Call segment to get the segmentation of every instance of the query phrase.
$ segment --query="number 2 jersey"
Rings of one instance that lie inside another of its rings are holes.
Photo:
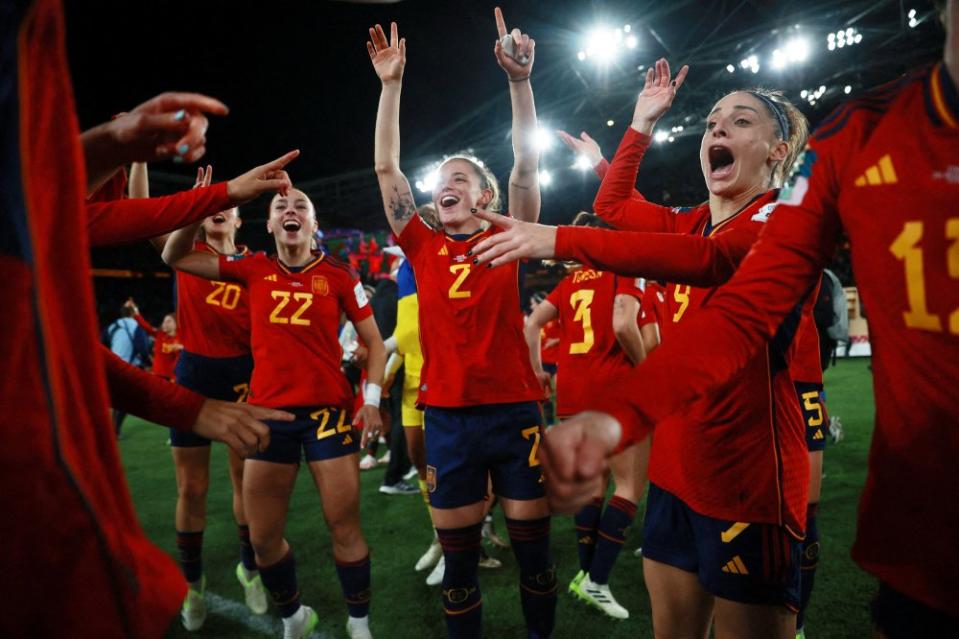
[[[246,287],[250,301],[251,337],[254,365],[248,402],[252,404],[274,408],[330,406],[350,410],[354,393],[340,367],[342,352],[338,337],[341,313],[345,314],[354,325],[372,316],[372,311],[361,284],[349,266],[317,251],[310,263],[298,268],[287,267],[276,256],[259,253],[247,256],[219,256],[221,279],[239,283]]]
[[[524,321],[519,298],[519,265],[514,263],[497,268],[473,265],[467,253],[475,244],[498,231],[495,227],[479,231],[462,240],[433,230],[417,214],[406,226],[398,239],[415,272],[419,299],[420,337],[425,360],[419,401],[424,405],[448,408],[544,400],[543,392],[533,372],[523,331]]]
[[[178,332],[186,352],[210,358],[229,358],[250,354],[250,320],[247,290],[235,282],[213,281],[180,271],[176,271]],[[204,242],[196,242],[193,249],[219,255],[213,247]],[[246,247],[239,246],[237,256],[250,255]]]
[[[629,295],[642,302],[643,293],[636,278],[621,277],[611,273],[585,268],[566,275],[546,299],[558,309],[559,317],[560,340],[557,351],[557,415],[564,418],[588,409],[590,397],[595,393],[597,383],[615,378],[621,370],[632,368],[632,363],[617,340],[612,326],[614,302],[617,295]]]

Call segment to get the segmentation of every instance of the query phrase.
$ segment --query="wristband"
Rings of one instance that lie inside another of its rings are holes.
[[[520,78],[514,79],[508,76],[508,81],[514,83],[518,83],[529,79],[531,75],[527,75],[525,76]]]
[[[382,392],[382,387],[378,384],[367,382],[364,388],[364,405],[370,405],[378,408],[380,404]]]

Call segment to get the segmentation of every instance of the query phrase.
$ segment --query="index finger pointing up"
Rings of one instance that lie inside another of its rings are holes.
[[[494,14],[498,31],[498,35],[500,39],[501,39],[508,34],[505,22],[501,9],[497,6],[494,10]]]

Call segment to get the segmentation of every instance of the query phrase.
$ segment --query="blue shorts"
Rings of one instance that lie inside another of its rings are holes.
[[[428,485],[430,504],[437,508],[455,508],[475,503],[485,499],[490,477],[494,494],[508,499],[531,500],[545,496],[541,466],[536,456],[542,432],[542,416],[538,402],[528,402],[456,408],[427,407],[425,413],[425,441]]]
[[[320,408],[282,408],[296,416],[295,421],[289,422],[268,420],[264,422],[270,429],[270,443],[266,451],[254,454],[250,459],[289,464],[297,464],[305,457],[307,462],[320,461],[336,458],[355,453],[359,450],[360,433],[354,430],[348,411],[335,407],[324,407]]]
[[[249,383],[253,368],[252,356],[246,355],[230,358],[211,358],[198,355],[183,350],[178,360],[175,371],[177,383],[184,387],[208,398],[226,401],[245,402],[249,391]],[[193,433],[170,429],[171,447],[204,447],[210,445],[210,440]]]
[[[778,525],[727,521],[697,514],[674,495],[650,482],[643,534],[643,557],[689,572],[696,573],[700,582],[707,591],[717,597],[748,604],[782,605],[794,612],[798,611],[800,600],[800,566],[801,542]]]
[[[824,450],[826,443],[826,437],[828,426],[828,420],[823,399],[823,384],[803,382],[794,382],[805,425],[807,448],[811,452]]]

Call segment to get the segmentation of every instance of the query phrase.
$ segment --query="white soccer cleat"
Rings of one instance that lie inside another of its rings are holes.
[[[310,606],[301,605],[299,609],[291,616],[283,619],[284,632],[283,639],[305,639],[311,635],[317,627],[319,621],[317,613]]]
[[[359,466],[360,470],[369,470],[375,468],[377,464],[376,458],[370,454],[366,454],[359,462]]]
[[[840,416],[830,416],[829,432],[834,444],[838,444],[844,437],[844,431]]]
[[[491,517],[487,516],[483,523],[482,532],[482,538],[492,545],[504,549],[508,549],[510,544],[497,534],[493,525],[493,521]]]
[[[258,571],[254,573],[252,577],[248,577],[248,574],[241,561],[237,566],[236,571],[236,576],[244,590],[245,602],[248,608],[255,614],[260,615],[267,612],[268,606],[266,591]]]
[[[602,585],[593,583],[587,574],[576,589],[576,594],[585,602],[598,608],[607,615],[615,619],[629,619],[629,611],[619,604],[612,595],[607,584]]]
[[[425,583],[430,586],[435,586],[442,583],[445,573],[445,559],[442,555],[434,568],[428,576]]]
[[[360,618],[349,617],[346,627],[350,639],[373,639],[372,635],[369,628],[369,616],[365,616]]]
[[[641,547],[639,547],[633,553],[635,557],[641,557],[643,556]]]
[[[435,538],[428,549],[418,560],[415,565],[415,570],[418,572],[434,568],[443,556],[443,551],[438,539]]]
[[[389,464],[390,460],[390,451],[388,450],[387,449],[386,453],[381,456],[377,462],[377,463],[381,465],[385,465]]]
[[[190,586],[186,597],[182,605],[181,612],[181,618],[184,628],[189,631],[195,631],[200,629],[203,625],[207,616],[207,612],[204,597],[206,578],[203,576],[200,583],[200,589],[197,590]]]

